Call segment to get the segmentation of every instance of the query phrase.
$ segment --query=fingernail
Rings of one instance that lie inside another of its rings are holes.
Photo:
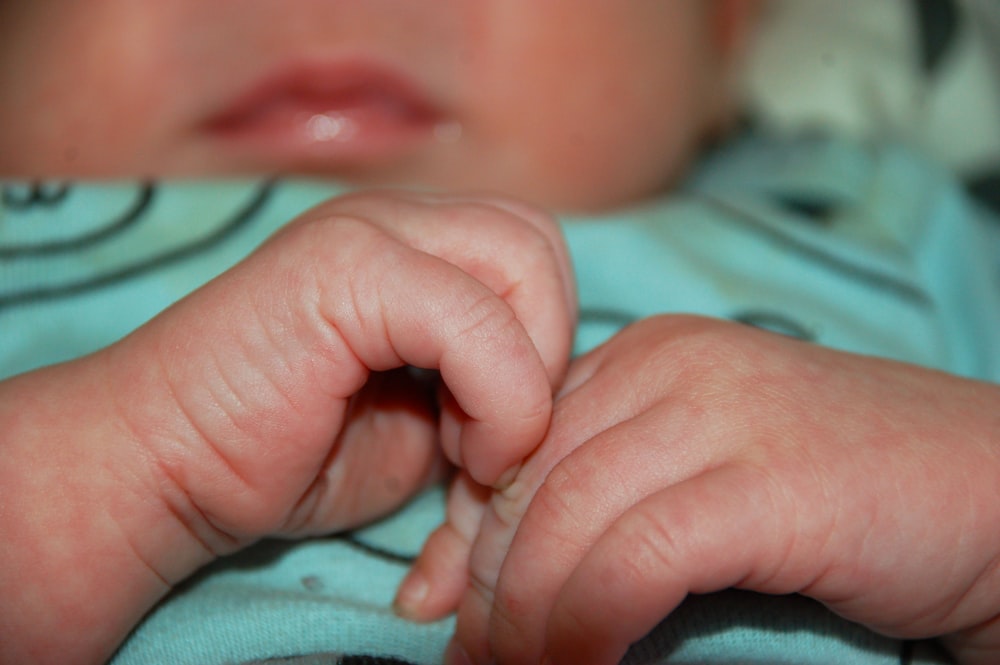
[[[445,665],[472,665],[472,662],[467,653],[456,641],[452,640],[446,649],[444,661]]]
[[[522,465],[519,463],[509,469],[501,475],[492,488],[498,491],[502,491],[508,488],[515,480],[521,469]]]
[[[401,616],[412,619],[419,618],[419,611],[428,595],[430,586],[425,576],[416,569],[412,569],[400,585],[393,603],[394,611]]]

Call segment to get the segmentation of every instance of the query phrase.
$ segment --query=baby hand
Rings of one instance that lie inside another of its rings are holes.
[[[337,198],[291,223],[253,255],[104,352],[0,383],[0,423],[5,434],[0,463],[4,534],[0,578],[6,609],[0,612],[0,661],[73,662],[101,661],[165,590],[219,553],[230,552],[266,535],[299,535],[347,528],[391,509],[430,481],[440,463],[440,451],[482,485],[497,485],[513,477],[513,470],[544,436],[551,414],[552,394],[567,366],[575,314],[575,296],[567,255],[556,223],[524,206],[497,199],[382,192]],[[440,372],[441,412],[420,386],[427,378],[394,369],[409,365]],[[70,573],[75,584],[59,583]]]
[[[641,322],[575,363],[557,400],[549,436],[525,464],[515,482],[492,499],[470,559],[472,581],[459,608],[456,641],[473,662],[536,663],[613,664],[688,595],[735,587],[772,594],[800,593],[815,598],[840,615],[885,634],[902,637],[940,636],[962,662],[983,665],[1000,661],[1000,388],[920,368],[829,350],[738,325],[688,317],[660,317]]]
[[[176,406],[179,417],[166,437],[159,429],[140,435],[202,512],[212,517],[213,527],[238,538],[280,533],[301,534],[353,525],[372,516],[371,502],[344,499],[363,488],[393,488],[392,505],[376,502],[381,513],[412,493],[428,459],[439,447],[435,417],[421,404],[407,403],[395,384],[413,379],[398,374],[369,382],[370,375],[407,365],[438,370],[442,381],[440,442],[448,458],[484,485],[495,485],[537,445],[548,426],[553,388],[566,372],[575,314],[570,268],[559,230],[551,219],[520,204],[498,200],[395,193],[374,193],[337,198],[289,225],[255,255],[124,344],[119,354],[158,358],[159,371],[148,386]],[[131,400],[129,415],[137,430],[154,422],[144,400]],[[423,461],[397,457],[416,445]],[[378,395],[387,380],[391,385],[387,395]]]

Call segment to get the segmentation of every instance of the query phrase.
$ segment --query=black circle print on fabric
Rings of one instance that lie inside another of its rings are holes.
[[[392,563],[407,565],[413,564],[420,552],[405,552],[395,551],[379,545],[364,540],[360,535],[355,532],[344,532],[333,537],[343,542],[354,548]]]
[[[818,336],[812,329],[790,317],[780,313],[761,310],[746,310],[729,317],[734,321],[757,328],[773,332],[804,341],[815,342]]]
[[[11,209],[26,209],[38,206],[44,206],[49,207],[61,204],[69,193],[70,186],[66,183],[47,183],[40,182],[22,186],[12,185],[4,185],[0,194],[0,202],[4,206]]]
[[[98,243],[124,231],[140,220],[143,214],[147,212],[153,200],[154,187],[146,183],[138,189],[133,203],[119,215],[100,222],[76,234],[28,243],[17,243],[7,244],[0,242],[0,258],[22,258],[77,251]],[[48,190],[42,185],[34,185],[30,193],[22,195],[15,192],[13,187],[5,186],[2,197],[5,205],[12,210],[25,209],[38,206],[49,207],[60,205],[65,201],[69,192],[69,186],[64,186],[57,190]],[[10,201],[19,202],[12,205]]]
[[[263,660],[255,660],[243,664],[245,665],[414,665],[411,661],[389,656],[361,655],[354,655],[331,653],[321,653],[319,654],[308,654],[270,658]]]
[[[248,200],[224,219],[208,220],[212,229],[173,246],[152,248],[149,254],[137,258],[123,257],[121,263],[107,266],[102,270],[67,277],[64,282],[41,281],[24,285],[15,290],[0,294],[0,309],[42,301],[64,298],[104,287],[148,273],[194,256],[213,247],[248,224],[267,203],[274,188],[274,181],[263,183],[251,193]],[[88,231],[79,235],[30,244],[0,246],[0,261],[16,262],[21,260],[44,259],[99,248],[101,243],[120,240],[139,227],[150,217],[157,200],[157,185],[145,184],[138,187],[134,201],[123,211],[116,213],[112,219],[98,220],[89,226]],[[56,205],[51,195],[25,194],[5,188],[3,198],[17,201],[16,206]],[[18,208],[8,206],[12,211]]]

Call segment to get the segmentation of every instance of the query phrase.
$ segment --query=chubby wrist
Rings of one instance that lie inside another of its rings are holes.
[[[210,560],[213,555],[186,527],[159,490],[149,462],[118,421],[105,395],[108,387],[97,359],[89,358],[16,377],[0,385],[0,530],[4,535],[0,555],[0,662],[67,663],[104,662],[140,619],[176,583]]]

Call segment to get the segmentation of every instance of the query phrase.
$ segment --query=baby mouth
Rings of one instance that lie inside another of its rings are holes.
[[[321,151],[333,157],[377,157],[399,152],[421,138],[431,137],[441,141],[457,140],[461,128],[455,123],[446,121],[442,113],[406,79],[381,67],[353,63],[349,64],[311,64],[288,67],[254,85],[225,109],[208,120],[206,127],[209,133],[221,138],[246,144],[262,144],[294,150]]]
[[[299,85],[293,88],[274,91],[240,104],[211,120],[208,127],[217,132],[235,134],[267,130],[293,129],[303,133],[303,137],[316,141],[345,141],[358,136],[361,131],[369,129],[433,125],[435,114],[421,105],[409,101],[397,94],[368,83],[335,89],[307,89]]]

